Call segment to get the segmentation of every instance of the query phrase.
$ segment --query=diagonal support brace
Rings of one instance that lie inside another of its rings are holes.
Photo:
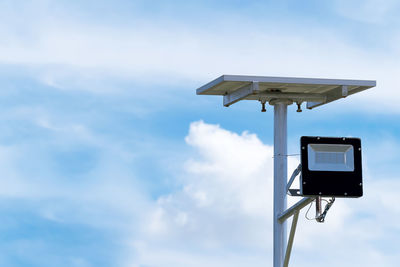
[[[291,228],[288,242],[285,255],[283,267],[288,267],[290,257],[292,248],[293,246],[294,238],[297,225],[298,218],[300,210],[306,206],[310,203],[316,199],[313,197],[306,197],[299,201],[291,207],[279,215],[278,218],[279,222],[282,223],[291,216],[293,215],[292,225]]]
[[[293,245],[295,233],[297,225],[299,214],[300,210],[296,210],[293,217],[292,222],[289,238],[285,255],[284,263],[283,267],[288,267],[289,262]]]

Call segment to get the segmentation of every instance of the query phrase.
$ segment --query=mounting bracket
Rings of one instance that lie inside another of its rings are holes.
[[[286,188],[287,193],[292,196],[301,196],[300,193],[300,189],[290,189],[290,187],[295,179],[300,173],[301,176],[301,170],[302,166],[300,163],[297,168],[296,168],[291,176],[291,177],[288,182]]]

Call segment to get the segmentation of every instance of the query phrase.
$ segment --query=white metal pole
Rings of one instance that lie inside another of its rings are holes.
[[[287,238],[286,240],[286,222],[281,223],[278,219],[279,214],[285,211],[287,205],[286,196],[287,174],[287,103],[283,101],[281,102],[274,103],[274,212],[274,224],[273,228],[274,232],[273,238],[274,252],[273,260],[274,262],[273,267],[282,267],[284,261]]]

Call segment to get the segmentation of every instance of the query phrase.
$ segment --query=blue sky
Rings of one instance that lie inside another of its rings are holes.
[[[199,266],[266,266],[272,263],[272,108],[261,114],[259,103],[243,101],[225,109],[220,97],[196,96],[194,89],[223,74],[364,79],[377,80],[378,87],[313,110],[296,113],[296,106],[289,107],[289,153],[298,153],[299,137],[303,135],[339,136],[356,136],[362,139],[364,154],[364,197],[359,199],[338,200],[329,212],[325,225],[308,221],[301,215],[292,258],[292,266],[323,264],[327,266],[398,266],[400,248],[397,244],[400,238],[398,196],[398,169],[400,142],[400,94],[397,81],[400,55],[400,4],[391,0],[343,1],[60,1],[1,1],[0,6],[0,192],[0,266],[114,266],[118,267]],[[289,162],[289,172],[297,166],[298,158],[292,157]]]

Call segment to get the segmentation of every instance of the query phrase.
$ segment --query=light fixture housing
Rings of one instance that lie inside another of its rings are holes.
[[[306,196],[322,196],[345,197],[359,197],[363,196],[362,179],[361,140],[358,138],[336,137],[318,137],[304,136],[300,139],[302,174],[300,180],[300,194]]]

